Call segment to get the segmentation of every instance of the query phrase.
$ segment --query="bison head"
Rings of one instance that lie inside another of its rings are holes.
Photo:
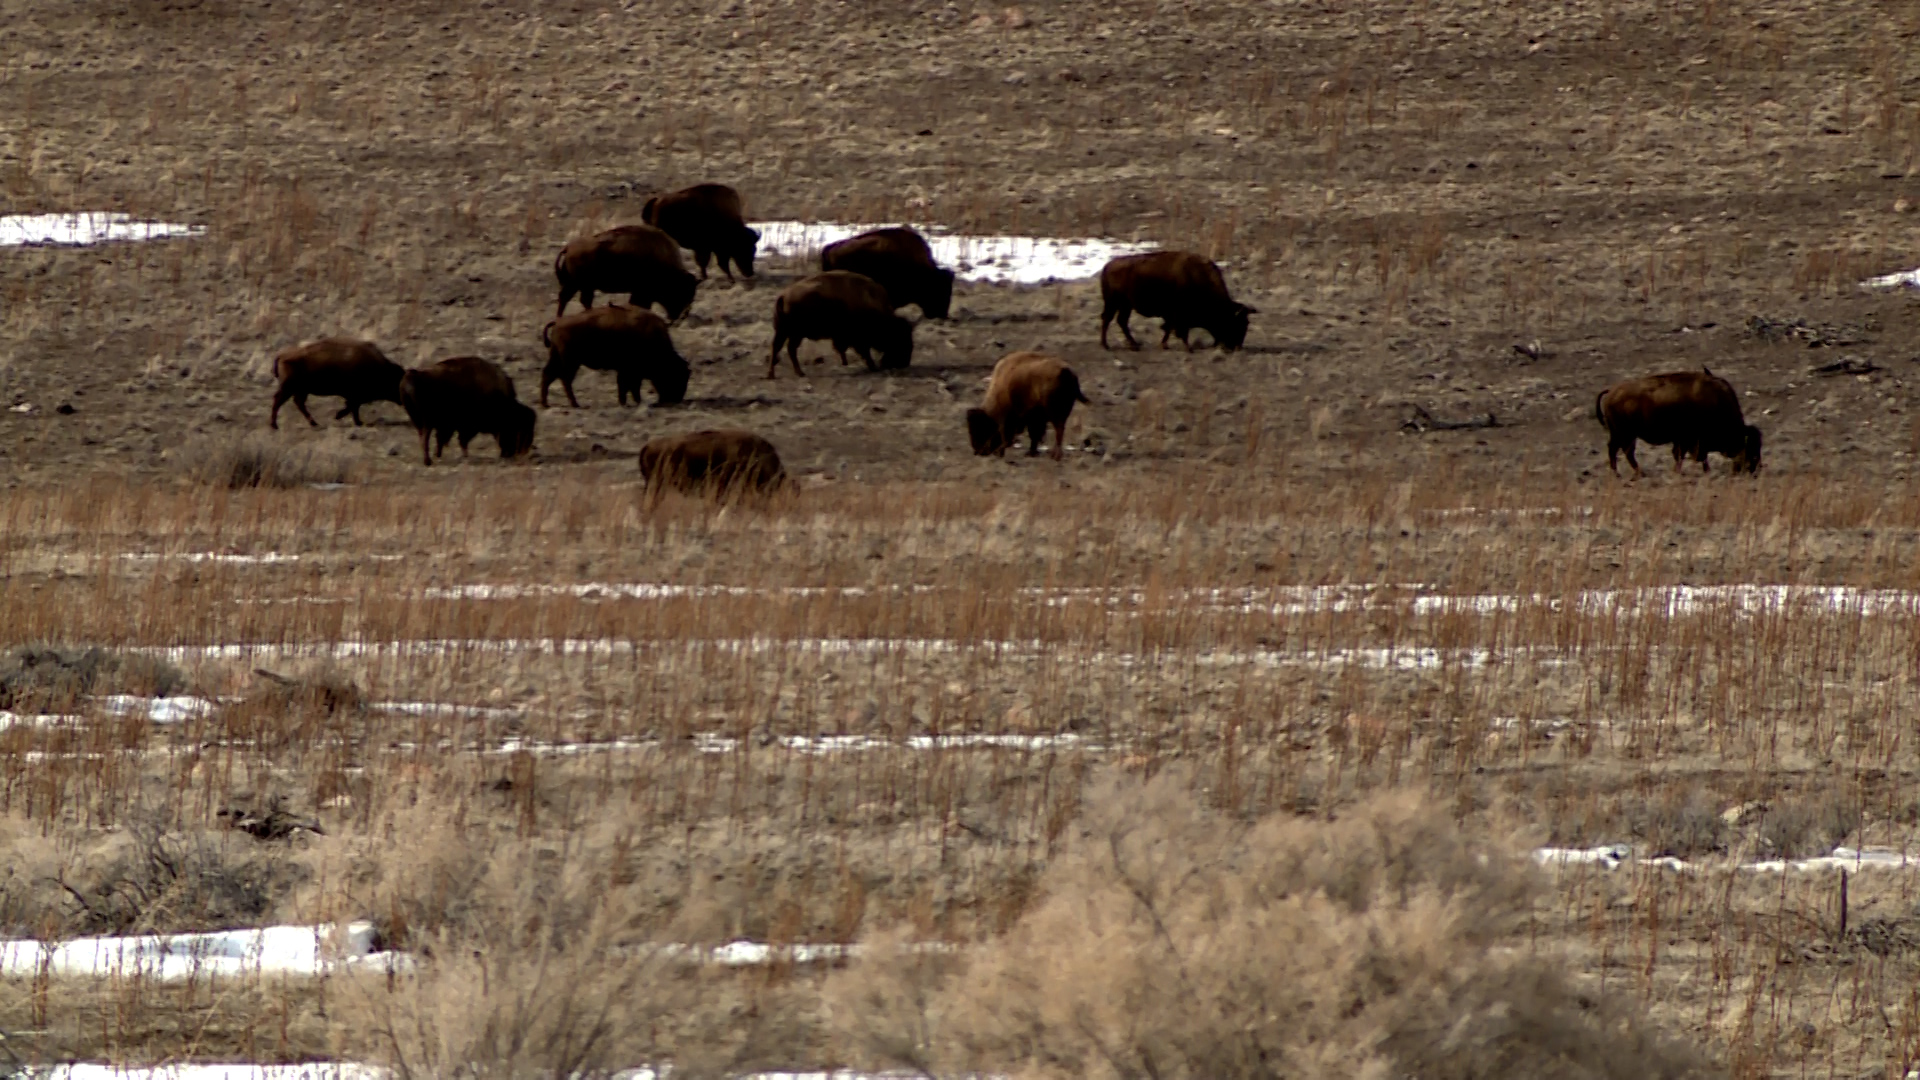
[[[927,318],[943,320],[949,318],[955,274],[951,269],[935,268],[927,273],[918,303]]]
[[[1243,345],[1249,328],[1249,315],[1256,313],[1256,309],[1242,303],[1232,302],[1217,316],[1212,325],[1206,327],[1224,351],[1235,351]]]
[[[676,405],[684,402],[690,377],[690,366],[675,352],[656,365],[649,377],[658,395],[658,403],[662,405]]]
[[[979,408],[969,408],[966,413],[966,421],[973,452],[977,456],[1000,455],[1006,447],[1007,443],[1002,425],[984,410]]]
[[[697,289],[698,279],[692,274],[681,269],[672,276],[662,291],[661,302],[667,311],[670,322],[676,322],[684,316],[693,303]]]
[[[1758,473],[1761,464],[1762,434],[1756,426],[1747,425],[1743,428],[1740,450],[1733,456],[1732,469],[1735,473]]]
[[[733,254],[733,260],[744,276],[750,278],[754,277],[754,263],[761,234],[759,230],[743,226],[738,236]]]
[[[523,403],[515,401],[508,406],[502,427],[497,436],[503,460],[517,458],[528,453],[532,447],[537,414],[534,409]]]
[[[910,365],[913,351],[912,324],[907,319],[897,316],[888,316],[875,343],[883,355],[881,367],[892,369],[904,369]]]

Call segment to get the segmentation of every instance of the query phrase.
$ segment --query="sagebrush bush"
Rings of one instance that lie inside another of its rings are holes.
[[[196,481],[237,490],[249,488],[295,488],[318,484],[341,484],[349,482],[351,473],[347,459],[336,452],[322,448],[288,446],[259,435],[251,435],[234,441],[206,443],[193,447],[187,455],[188,472]]]
[[[1166,775],[1146,784],[1107,781],[1094,787],[1067,848],[1044,874],[1041,897],[1006,935],[955,954],[905,950],[886,940],[827,988],[836,1028],[865,1056],[937,1075],[1008,1071],[1021,1076],[1134,1077],[1582,1078],[1699,1076],[1705,1064],[1625,1005],[1575,987],[1547,959],[1524,951],[1514,934],[1532,885],[1528,870],[1469,842],[1447,815],[1404,793],[1378,797],[1329,822],[1279,817],[1248,825],[1211,815],[1191,796],[1189,779]]]

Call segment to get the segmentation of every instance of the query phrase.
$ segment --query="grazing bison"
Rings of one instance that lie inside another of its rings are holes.
[[[361,425],[360,406],[376,401],[399,402],[399,385],[405,369],[388,359],[380,349],[368,342],[333,337],[280,351],[273,361],[272,372],[279,381],[270,412],[270,428],[277,429],[277,413],[289,399],[312,426],[319,426],[306,406],[308,396],[337,396],[344,399],[344,406],[333,419],[351,416],[356,426]]]
[[[480,357],[449,358],[428,366],[407,371],[400,383],[399,400],[419,434],[424,464],[431,466],[434,457],[441,455],[448,440],[456,435],[464,457],[473,438],[480,433],[495,436],[503,458],[518,457],[531,449],[536,419],[535,410],[517,400],[513,381],[503,368]],[[429,435],[436,439],[432,455],[428,453]]]
[[[1762,435],[1758,428],[1745,423],[1736,391],[1728,381],[1703,368],[1700,372],[1675,372],[1626,380],[1597,395],[1594,415],[1609,432],[1608,451],[1609,468],[1617,475],[1617,457],[1623,450],[1636,478],[1643,475],[1635,455],[1636,440],[1657,446],[1671,444],[1677,470],[1689,454],[1707,470],[1707,455],[1712,451],[1730,458],[1734,473],[1757,472],[1761,462]]]
[[[1075,373],[1058,358],[1037,352],[1023,351],[1006,355],[995,365],[982,407],[967,410],[966,422],[975,455],[1001,455],[1023,429],[1029,437],[1028,457],[1037,455],[1049,424],[1055,432],[1052,456],[1057,461],[1063,457],[1065,426],[1076,402],[1088,404]]]
[[[720,268],[733,280],[729,262],[747,278],[754,277],[753,265],[761,233],[745,225],[742,199],[734,188],[721,184],[705,183],[647,200],[642,210],[642,219],[665,232],[683,247],[693,251],[701,280],[705,280],[710,257],[716,256]]]
[[[678,246],[671,236],[649,225],[629,225],[615,228],[567,243],[555,260],[555,271],[560,289],[556,318],[564,315],[567,303],[577,292],[584,307],[591,308],[596,292],[627,293],[634,307],[647,307],[659,302],[672,320],[678,320],[691,307],[697,287],[696,277],[684,269]]]
[[[802,340],[830,339],[844,366],[848,347],[858,352],[871,370],[905,368],[912,362],[912,323],[895,313],[885,289],[866,276],[846,271],[824,271],[788,287],[775,302],[774,334],[767,377],[774,379],[781,347],[785,345],[795,373],[805,375],[797,358]],[[872,353],[878,349],[882,360],[877,366]]]
[[[821,252],[821,269],[858,272],[880,284],[886,291],[894,308],[916,303],[927,318],[944,319],[949,317],[955,273],[938,266],[924,237],[910,228],[892,227],[873,230],[826,246]]]
[[[786,476],[775,448],[762,436],[743,430],[705,430],[650,440],[639,453],[639,467],[650,491],[657,492],[669,486],[688,493],[722,496],[739,493],[768,494],[785,484]]]
[[[1176,251],[1160,251],[1146,254],[1118,257],[1108,262],[1099,276],[1104,307],[1101,318],[1101,345],[1106,349],[1109,324],[1116,318],[1130,348],[1140,348],[1130,331],[1129,320],[1132,313],[1163,318],[1162,348],[1167,347],[1169,337],[1177,335],[1191,352],[1190,330],[1204,328],[1224,351],[1237,350],[1245,341],[1250,316],[1257,310],[1232,299],[1217,265],[1201,255]]]
[[[690,372],[689,364],[674,349],[666,322],[649,309],[614,305],[574,313],[546,324],[541,336],[550,353],[541,375],[540,407],[547,408],[550,383],[559,380],[572,407],[580,407],[573,390],[573,380],[581,367],[615,372],[618,401],[624,407],[630,394],[638,405],[642,381],[652,381],[661,404],[677,404],[684,400]]]

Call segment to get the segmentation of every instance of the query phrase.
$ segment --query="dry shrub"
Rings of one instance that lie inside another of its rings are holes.
[[[1472,845],[1444,813],[1407,794],[1381,795],[1331,822],[1276,817],[1249,825],[1211,815],[1192,798],[1190,778],[1166,775],[1143,785],[1108,780],[1096,786],[1064,854],[1045,872],[1042,897],[1007,934],[953,957],[877,944],[871,959],[835,978],[827,990],[837,1028],[868,1056],[936,1075],[1005,1070],[1024,1076],[1474,1078],[1698,1076],[1705,1066],[1689,1049],[1668,1041],[1627,1005],[1577,988],[1548,961],[1514,946],[1532,881],[1525,871]]]
[[[81,696],[94,693],[123,693],[139,695],[170,695],[184,690],[188,681],[183,671],[164,660],[99,648],[70,649],[36,644],[17,648],[0,658],[0,708],[20,711],[70,709]]]
[[[342,1029],[350,1032],[344,1052],[369,1057],[391,1068],[396,1077],[600,1077],[654,1056],[653,1036],[672,1009],[672,982],[658,957],[624,944],[628,913],[601,870],[591,870],[557,852],[499,849],[471,881],[471,894],[433,930],[415,926],[406,940],[419,963],[416,972],[387,979],[367,978],[352,983]]]
[[[193,448],[187,455],[189,475],[198,482],[236,490],[251,488],[296,488],[320,484],[343,484],[349,482],[351,471],[348,460],[337,452],[326,448],[289,446],[261,435],[250,435],[235,441],[203,443]]]

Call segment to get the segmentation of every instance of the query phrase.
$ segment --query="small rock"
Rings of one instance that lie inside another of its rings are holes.
[[[70,403],[63,403],[56,407],[56,412],[62,415],[73,415],[76,411],[75,407]]]

